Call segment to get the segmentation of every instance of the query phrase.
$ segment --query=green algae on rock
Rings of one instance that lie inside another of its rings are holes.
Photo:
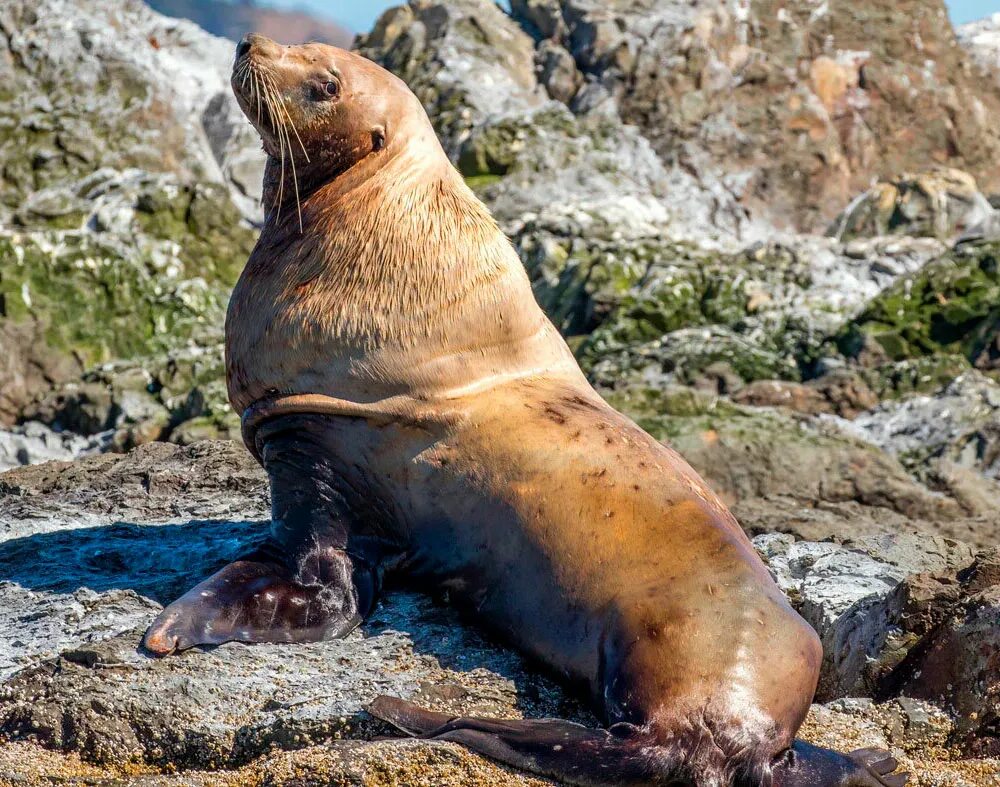
[[[186,184],[169,175],[101,170],[65,190],[78,195],[85,216],[77,229],[53,229],[45,225],[15,229],[0,229],[0,323],[37,336],[36,343],[20,364],[31,368],[34,355],[42,351],[66,358],[62,373],[49,381],[49,385],[69,381],[75,373],[115,360],[155,357],[207,341],[217,341],[230,291],[254,243],[255,233],[244,221],[224,188],[211,184]],[[9,420],[40,391],[24,391],[4,409]],[[16,369],[9,374],[13,379],[24,372]]]
[[[997,339],[1000,334],[1000,243],[982,243],[963,245],[913,274],[902,279],[872,301],[861,315],[846,327],[838,338],[839,347],[847,356],[896,361],[927,356],[961,356],[985,370],[998,368],[1000,356]]]

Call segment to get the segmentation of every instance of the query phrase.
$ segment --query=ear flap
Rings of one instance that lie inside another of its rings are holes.
[[[408,702],[383,696],[376,699],[368,709],[371,714],[409,735],[423,739],[455,742],[501,763],[526,771],[583,787],[658,785],[681,784],[677,761],[666,748],[653,746],[651,738],[632,725],[619,724],[610,730],[590,729],[571,722],[554,719],[530,720],[505,720],[455,717],[422,709]]]

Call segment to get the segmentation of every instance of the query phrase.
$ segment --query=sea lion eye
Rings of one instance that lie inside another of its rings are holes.
[[[336,96],[340,93],[340,88],[339,84],[335,81],[327,81],[324,86],[324,92],[329,96]]]

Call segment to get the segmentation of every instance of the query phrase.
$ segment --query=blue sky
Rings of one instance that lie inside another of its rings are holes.
[[[402,4],[403,0],[265,0],[272,5],[289,8],[302,8],[337,21],[355,31],[367,31],[381,12],[390,7]],[[953,19],[958,24],[981,18],[1000,11],[1000,0],[946,0]]]

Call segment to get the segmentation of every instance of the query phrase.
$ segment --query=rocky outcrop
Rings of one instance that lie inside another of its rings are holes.
[[[107,361],[162,356],[191,345],[217,342],[226,299],[255,237],[249,220],[257,216],[262,163],[258,141],[236,105],[227,84],[232,45],[208,35],[188,22],[163,18],[137,0],[116,4],[50,0],[8,4],[0,16],[0,69],[6,88],[0,102],[0,327],[5,349],[0,364],[0,424],[27,418],[24,408],[53,387],[78,381],[82,373]]]
[[[899,401],[886,403],[859,417],[852,426],[865,438],[891,452],[913,468],[925,467],[930,460],[941,460],[977,471],[992,479],[1000,480],[1000,384],[976,372],[967,372],[933,395],[918,396]]]
[[[547,90],[579,112],[611,103],[626,121],[642,128],[663,160],[678,161],[704,179],[725,181],[729,194],[755,212],[817,228],[831,219],[875,175],[897,173],[934,161],[984,173],[990,188],[998,177],[994,161],[999,137],[987,119],[997,106],[998,93],[969,72],[967,55],[954,39],[942,1],[916,0],[891,5],[846,3],[699,3],[596,3],[585,0],[545,3],[525,0],[512,3],[514,17],[537,38],[536,67]],[[905,134],[909,144],[895,144]]]
[[[1000,13],[996,13],[986,18],[960,26],[956,31],[958,40],[987,75],[995,78],[1000,85]]]
[[[585,705],[512,652],[486,640],[438,601],[411,591],[391,591],[363,628],[340,641],[309,645],[229,645],[157,661],[136,650],[140,632],[161,606],[261,535],[267,505],[265,477],[243,448],[223,441],[186,447],[159,444],[142,447],[125,456],[96,456],[69,463],[42,464],[0,475],[0,683],[0,749],[21,752],[17,762],[0,753],[0,772],[23,778],[54,768],[83,775],[183,770],[186,784],[222,784],[252,777],[284,785],[291,771],[306,779],[340,778],[347,784],[541,784],[440,744],[370,742],[386,731],[363,711],[364,702],[381,692],[416,698],[424,704],[455,712],[508,716],[555,716],[596,724]],[[846,746],[837,725],[843,716],[881,745],[891,744],[919,773],[940,774],[952,767],[917,742],[920,719],[925,717],[939,744],[964,746],[983,755],[992,751],[992,663],[969,645],[988,619],[996,556],[944,539],[898,535],[843,544],[799,542],[790,536],[760,536],[755,542],[795,604],[831,645],[824,673],[826,697],[878,696],[881,704],[854,699],[814,710],[805,735]],[[964,688],[953,704],[942,702],[934,687],[945,678]],[[927,575],[943,585],[930,605],[916,599]],[[898,688],[920,663],[921,682],[909,682],[901,700]],[[963,670],[941,672],[950,653]]]
[[[58,460],[72,460],[81,456],[105,450],[108,435],[99,435],[88,438],[72,432],[57,432],[38,422],[29,422],[9,430],[0,430],[0,472],[16,467]]]
[[[979,368],[987,371],[996,369],[1000,363],[1000,325],[996,311],[997,298],[1000,293],[1000,243],[967,244],[902,278],[870,301],[861,314],[845,326],[838,337],[839,348],[849,357],[857,358],[862,365],[871,366],[929,356],[960,356]]]
[[[255,216],[262,164],[252,132],[243,121],[228,88],[231,45],[204,33],[189,22],[162,17],[137,0],[110,5],[94,0],[46,0],[41,3],[16,0],[5,8],[0,33],[1,67],[7,89],[0,111],[5,131],[0,137],[0,154],[3,158],[3,204],[10,209],[32,193],[82,177],[105,165],[120,169],[132,167],[229,185],[235,198],[249,198],[240,205]]]
[[[903,176],[893,181],[881,181],[855,199],[830,228],[830,233],[840,239],[897,235],[934,237],[944,240],[997,239],[1000,228],[1000,217],[988,198],[980,192],[974,178],[967,173],[952,169],[939,169],[924,173]]]
[[[79,380],[85,369],[115,360],[159,357],[194,346],[218,345],[228,294],[253,244],[254,235],[219,185],[181,183],[174,175],[153,175],[143,171],[99,170],[81,181],[35,193],[20,210],[30,227],[0,228],[0,296],[3,306],[0,324],[6,333],[34,337],[33,343],[18,342],[16,353],[5,358],[0,373],[5,395],[0,400],[0,418],[9,423],[19,417],[32,417],[25,409],[47,389]],[[72,212],[72,229],[38,228],[32,213],[40,202]]]

